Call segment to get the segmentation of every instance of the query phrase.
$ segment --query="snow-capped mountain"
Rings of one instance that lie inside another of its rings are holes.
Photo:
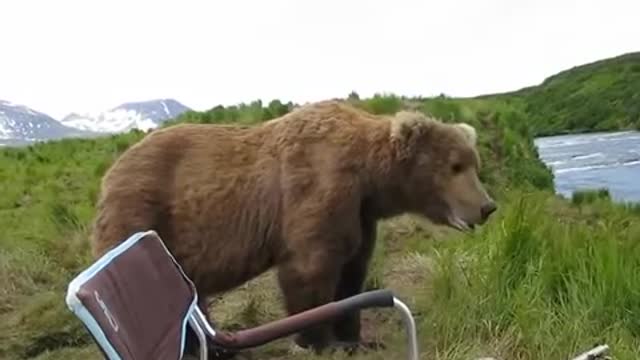
[[[157,127],[164,122],[177,116],[190,109],[177,101],[172,99],[162,99],[139,102],[132,102],[123,104],[115,108],[109,110],[96,113],[79,114],[73,113],[61,120],[61,123],[67,126],[89,131],[105,133],[114,133],[125,132],[135,128],[141,130],[146,131]]]
[[[59,139],[65,137],[92,136],[92,133],[65,126],[51,117],[43,113],[34,110],[23,105],[17,104],[4,100],[0,100],[0,144],[17,144],[30,143],[35,141]]]

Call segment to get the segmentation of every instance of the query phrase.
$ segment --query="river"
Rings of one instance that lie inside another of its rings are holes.
[[[612,197],[616,201],[627,201],[640,202],[640,132],[628,131],[624,132],[597,133],[577,135],[566,135],[537,138],[535,142],[541,158],[554,172],[556,192],[569,198],[574,190],[601,188],[608,188]]]

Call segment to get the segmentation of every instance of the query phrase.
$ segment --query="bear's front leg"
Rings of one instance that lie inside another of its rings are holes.
[[[306,249],[299,255],[294,257],[279,267],[278,272],[278,281],[284,296],[287,313],[291,315],[331,302],[333,299],[339,276],[339,268],[333,261],[341,261],[333,257],[325,250],[314,251]],[[328,347],[333,339],[330,322],[301,331],[295,337],[295,343],[300,347],[313,349],[316,353],[320,353]]]
[[[360,247],[357,252],[342,269],[341,277],[336,290],[335,300],[336,301],[359,294],[363,291],[364,283],[367,277],[368,266],[373,253],[377,234],[376,221],[364,214],[360,220]],[[382,343],[362,341],[361,336],[361,328],[360,311],[358,311],[337,319],[334,323],[333,330],[335,339],[346,347],[350,348],[363,347],[373,349],[384,347]]]

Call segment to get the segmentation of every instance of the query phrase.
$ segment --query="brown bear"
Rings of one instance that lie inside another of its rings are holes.
[[[305,105],[279,118],[254,126],[199,124],[181,124],[154,131],[121,155],[104,176],[92,236],[93,254],[99,256],[135,232],[150,229],[156,230],[196,286],[202,297],[229,290],[275,267],[287,310],[291,314],[359,293],[362,289],[376,236],[376,221],[405,213],[421,214],[433,222],[464,230],[484,222],[497,207],[477,177],[480,161],[475,145],[476,133],[470,125],[443,123],[417,112],[402,111],[392,116],[373,115],[343,101],[328,100]],[[354,314],[327,325],[301,332],[295,338],[296,344],[319,351],[333,344],[357,344],[360,340],[360,315]]]

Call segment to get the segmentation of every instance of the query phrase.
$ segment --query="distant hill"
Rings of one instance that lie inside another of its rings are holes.
[[[630,129],[640,128],[640,52],[635,52],[574,67],[549,77],[540,84],[509,93],[480,96],[479,98],[507,98],[520,103],[529,116],[534,132],[538,135]]]
[[[109,110],[91,114],[79,114],[73,113],[59,121],[48,115],[23,105],[0,99],[0,146],[18,146],[31,144],[38,141],[54,140],[72,137],[82,137],[89,138],[109,134],[127,132],[133,129],[146,130],[156,128],[168,120],[175,118],[191,109],[173,99],[160,99],[146,101],[125,103]]]
[[[92,114],[71,114],[62,119],[61,123],[67,126],[85,130],[103,133],[118,133],[128,131],[132,129],[147,130],[152,129],[157,127],[167,120],[174,118],[191,109],[177,101],[172,99],[161,99],[146,101],[125,103],[119,106],[109,110]]]
[[[535,136],[568,133],[633,129],[640,129],[640,51],[577,66],[548,77],[541,84],[506,93],[477,96],[476,99],[504,99],[527,114],[527,124]],[[0,145],[17,145],[66,137],[92,137],[104,134],[122,133],[134,129],[147,130],[156,128],[171,120],[181,118],[203,122],[229,120],[244,121],[232,106],[225,112],[217,111],[218,107],[206,112],[194,112],[188,107],[173,99],[158,99],[146,101],[124,103],[111,109],[95,113],[83,114],[72,113],[59,122],[47,115],[23,106],[0,100]],[[270,104],[264,115],[279,114],[291,105]],[[236,110],[242,110],[240,105]]]
[[[59,139],[67,137],[90,137],[96,135],[91,132],[65,126],[48,115],[34,110],[26,106],[14,103],[4,100],[0,100],[0,145],[18,145],[38,141]]]

